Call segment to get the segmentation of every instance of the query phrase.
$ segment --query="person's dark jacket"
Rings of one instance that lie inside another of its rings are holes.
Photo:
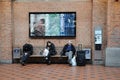
[[[23,53],[27,53],[31,55],[33,54],[33,46],[31,44],[27,44],[27,43],[23,45]]]
[[[46,48],[49,48],[49,51],[50,55],[55,55],[57,53],[56,50],[55,46],[52,42],[50,46],[49,46],[47,43]]]
[[[68,53],[67,48],[69,45],[70,44],[66,44],[63,49],[61,53],[61,55],[65,55],[65,54],[67,51]],[[71,50],[73,53],[74,56],[76,51],[76,50],[74,46],[74,45],[71,44]]]

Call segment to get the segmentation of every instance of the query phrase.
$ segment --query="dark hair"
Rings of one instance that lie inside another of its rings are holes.
[[[44,25],[45,22],[45,19],[40,19]]]
[[[48,41],[47,40],[47,44],[52,42]]]
[[[49,43],[52,44],[50,43],[52,42],[48,41],[47,42],[46,48],[47,47],[51,45],[48,45]]]

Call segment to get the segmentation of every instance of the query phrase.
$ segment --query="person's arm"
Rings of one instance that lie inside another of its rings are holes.
[[[52,51],[56,54],[57,53],[55,45],[52,43]]]
[[[73,55],[75,55],[76,50],[73,44],[72,47]]]
[[[33,53],[33,47],[30,43],[30,55],[34,54]]]
[[[67,44],[63,47],[63,48],[61,52],[61,55],[65,55]]]
[[[27,52],[26,51],[26,44],[24,44],[23,47],[23,53]]]

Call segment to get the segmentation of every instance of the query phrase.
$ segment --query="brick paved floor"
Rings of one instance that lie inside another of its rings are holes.
[[[27,64],[26,66],[22,66],[19,64],[0,64],[0,80],[120,80],[120,67],[106,67],[99,65],[91,65],[81,66],[71,67],[67,65],[69,64],[53,64],[49,65],[43,64]]]

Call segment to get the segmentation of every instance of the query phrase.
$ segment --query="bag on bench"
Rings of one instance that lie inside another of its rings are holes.
[[[43,56],[47,56],[49,52],[49,50],[45,48],[43,52]]]

